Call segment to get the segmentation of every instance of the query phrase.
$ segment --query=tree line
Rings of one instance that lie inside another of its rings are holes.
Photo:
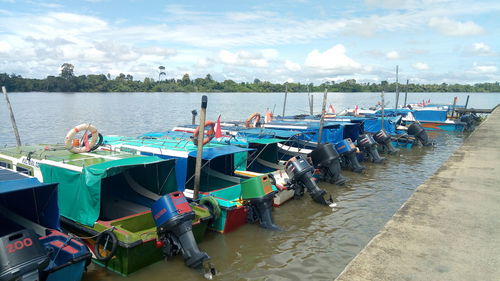
[[[166,78],[164,67],[160,66],[157,80],[147,77],[142,81],[134,80],[132,75],[122,73],[112,79],[110,74],[96,74],[74,76],[74,65],[66,63],[61,66],[61,72],[59,76],[48,76],[44,79],[23,78],[22,76],[14,74],[0,73],[0,86],[5,86],[9,92],[29,92],[33,91],[46,92],[282,92],[286,91],[293,92],[321,92],[326,89],[330,92],[396,92],[396,84],[385,81],[378,83],[358,83],[354,78],[341,82],[325,82],[319,85],[286,82],[282,84],[256,79],[252,82],[236,82],[232,80],[215,81],[209,73],[203,78],[192,79],[187,73],[180,79]],[[418,92],[500,92],[500,82],[493,83],[461,84],[449,84],[445,83],[437,84],[398,84],[399,91]]]

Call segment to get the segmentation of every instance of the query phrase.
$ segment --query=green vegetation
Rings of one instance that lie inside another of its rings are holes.
[[[209,73],[205,78],[197,78],[192,80],[187,73],[180,79],[166,79],[165,66],[160,66],[157,82],[152,78],[146,78],[142,81],[133,80],[132,75],[122,73],[113,79],[109,74],[75,76],[73,64],[66,63],[61,66],[61,74],[57,76],[49,76],[44,79],[32,79],[13,74],[0,73],[0,86],[5,86],[10,92],[28,92],[32,91],[49,92],[284,92],[286,88],[291,92],[320,92],[327,88],[329,92],[379,92],[383,91],[394,92],[397,84],[384,81],[378,84],[374,83],[358,83],[353,79],[338,83],[332,82],[326,82],[320,85],[293,83],[276,84],[256,79],[251,83],[245,82],[238,83],[232,80],[226,80],[222,82],[215,81]],[[472,85],[464,84],[409,84],[407,90],[405,85],[399,85],[400,91],[417,92],[500,92],[500,82],[493,83],[480,83]]]

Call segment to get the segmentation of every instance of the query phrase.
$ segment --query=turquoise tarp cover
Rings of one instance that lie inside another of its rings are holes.
[[[114,160],[82,168],[82,172],[45,164],[40,164],[40,168],[45,183],[59,183],[59,206],[61,215],[85,225],[93,226],[99,217],[100,210],[101,188],[101,181],[105,178],[122,172],[127,169],[141,165],[148,165],[168,161],[155,156],[145,156],[143,157],[133,157]]]

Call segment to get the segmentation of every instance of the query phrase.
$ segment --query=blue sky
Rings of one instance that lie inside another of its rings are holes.
[[[204,77],[208,72],[217,80],[252,81],[256,78],[281,83],[288,81],[318,84],[327,81],[341,81],[353,78],[362,82],[395,81],[395,66],[399,65],[400,81],[408,79],[415,83],[471,83],[500,81],[500,1],[404,0],[316,1],[302,0],[280,1],[144,1],[134,0],[40,1],[0,0],[0,73],[15,73],[24,77],[43,78],[49,75],[59,75],[62,63],[72,63],[75,67],[75,74],[110,74],[114,77],[120,73],[131,74],[136,80],[158,76],[158,66],[165,65],[167,77],[180,78],[186,72],[193,78]]]

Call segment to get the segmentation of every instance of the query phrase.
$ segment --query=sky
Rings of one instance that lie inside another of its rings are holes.
[[[49,1],[0,0],[0,73],[16,74],[29,78],[44,78],[49,75],[59,76],[62,63],[73,63],[75,75],[98,74],[110,74],[113,78],[121,73],[133,75],[134,80],[142,80],[146,77],[158,78],[159,66],[164,66],[168,78],[181,78],[186,72],[193,79],[211,74],[218,81],[229,79],[239,82],[252,82],[256,78],[274,83],[295,82],[320,84],[327,81],[341,82],[351,78],[361,82],[395,81],[398,65],[400,82],[425,83],[475,83],[500,81],[500,0],[391,0],[317,1],[313,0],[191,1],[88,0],[70,1],[55,0]]]

